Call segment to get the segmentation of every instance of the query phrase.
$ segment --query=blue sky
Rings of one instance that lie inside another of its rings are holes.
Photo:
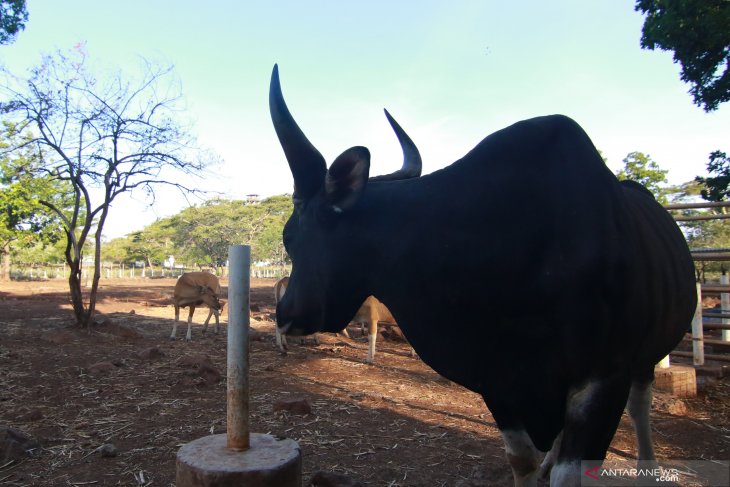
[[[110,69],[137,70],[140,57],[174,65],[199,142],[219,154],[224,162],[198,183],[201,188],[219,190],[227,197],[240,198],[252,192],[265,196],[290,192],[293,184],[268,115],[268,84],[274,62],[279,64],[284,95],[300,126],[329,162],[350,145],[366,145],[372,153],[371,175],[390,172],[401,165],[401,152],[381,109],[387,108],[409,133],[421,151],[427,173],[458,160],[486,135],[524,118],[563,112],[581,124],[616,171],[629,151],[647,152],[668,174],[671,183],[679,183],[704,173],[709,153],[715,149],[730,151],[730,106],[709,114],[694,106],[670,53],[640,50],[642,18],[630,0],[599,1],[572,0],[540,1],[371,1],[365,2],[280,0],[276,2],[224,1],[206,3],[178,0],[109,2],[66,0],[29,0],[30,22],[14,44],[0,47],[0,61],[17,74],[39,62],[41,53],[70,48],[83,41],[92,60]],[[117,237],[184,208],[186,200],[173,193],[164,193],[149,210],[141,196],[116,203],[105,228],[107,237]]]

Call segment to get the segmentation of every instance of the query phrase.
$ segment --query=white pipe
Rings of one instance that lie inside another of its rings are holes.
[[[249,343],[249,335],[250,247],[241,245],[231,245],[229,249],[229,257],[230,267],[228,293],[228,329],[227,352],[227,446],[230,450],[241,451],[248,449],[250,445],[249,432],[249,355],[248,351]]]

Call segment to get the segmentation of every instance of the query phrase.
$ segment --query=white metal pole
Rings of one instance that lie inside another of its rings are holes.
[[[701,284],[696,282],[697,296],[697,305],[692,323],[692,334],[693,356],[693,361],[695,366],[704,365],[705,361],[704,354],[703,327],[702,318],[702,305]]]
[[[233,450],[240,451],[248,449],[250,445],[249,428],[249,355],[248,351],[249,337],[250,247],[241,245],[233,245],[229,247],[229,260],[230,261],[228,295],[227,386],[227,447]]]

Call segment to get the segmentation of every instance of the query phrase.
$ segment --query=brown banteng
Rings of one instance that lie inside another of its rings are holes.
[[[376,349],[376,342],[378,331],[378,322],[396,324],[395,320],[386,306],[373,296],[369,296],[358,310],[351,322],[360,324],[366,326],[368,337],[368,354],[366,360],[367,364],[373,362]]]
[[[382,322],[392,324],[396,324],[395,320],[390,312],[384,304],[377,300],[374,296],[370,296],[364,302],[350,322],[363,325],[367,328],[368,340],[368,352],[366,360],[367,363],[372,363],[374,359],[378,329],[378,322]],[[281,300],[284,295],[289,281],[289,277],[283,277],[276,282],[274,286],[274,293],[277,304]],[[277,346],[282,353],[285,353],[287,342],[286,336],[282,335],[277,328],[276,333],[276,342]],[[347,336],[347,330],[345,329],[340,332]]]
[[[289,277],[285,276],[276,281],[274,288],[274,296],[277,304],[281,300],[286,291],[289,279]],[[288,344],[286,336],[281,334],[277,327],[275,334],[277,347],[281,352],[282,354],[286,354]],[[312,335],[312,339],[315,345],[319,345],[319,342],[316,335]],[[300,344],[304,343],[306,339],[305,337],[299,337]],[[342,334],[349,337],[347,330],[343,330]]]
[[[175,339],[180,307],[189,307],[188,324],[186,340],[190,341],[192,338],[191,331],[192,319],[196,306],[206,305],[209,309],[209,313],[205,321],[203,332],[207,331],[209,320],[214,314],[216,322],[216,334],[220,331],[219,313],[223,308],[224,303],[219,298],[222,292],[218,278],[214,275],[207,272],[191,272],[181,275],[175,286],[173,298],[175,310],[175,321],[170,338]]]

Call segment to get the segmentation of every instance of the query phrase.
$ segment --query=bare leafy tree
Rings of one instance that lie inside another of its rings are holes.
[[[38,171],[71,184],[74,203],[70,211],[59,208],[51,199],[40,202],[63,221],[67,242],[65,257],[70,269],[69,285],[74,314],[79,326],[89,327],[94,315],[100,272],[101,237],[111,204],[120,194],[143,191],[154,200],[154,190],[162,185],[174,186],[186,194],[196,191],[189,186],[190,176],[198,176],[215,158],[198,148],[189,130],[178,121],[181,108],[180,90],[173,75],[172,67],[162,67],[143,60],[140,79],[127,78],[128,74],[119,72],[104,79],[97,79],[90,71],[83,44],[68,54],[60,52],[44,56],[41,64],[32,70],[27,78],[19,78],[5,72],[6,81],[1,87],[5,100],[0,101],[0,115],[15,121],[20,129],[32,134],[24,145],[35,144],[43,148],[44,160]],[[86,299],[82,291],[83,250],[92,232],[94,241],[94,269],[92,283]],[[5,150],[23,150],[23,144]]]

